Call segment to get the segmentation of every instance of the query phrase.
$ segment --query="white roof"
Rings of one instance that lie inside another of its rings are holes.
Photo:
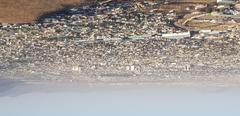
[[[217,0],[217,3],[222,4],[235,4],[236,2],[236,0]]]

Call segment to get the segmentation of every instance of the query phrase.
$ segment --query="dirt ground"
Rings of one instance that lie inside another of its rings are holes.
[[[11,23],[25,23],[34,21],[37,17],[43,13],[56,10],[66,5],[82,4],[85,3],[93,1],[91,0],[0,0],[0,22]]]

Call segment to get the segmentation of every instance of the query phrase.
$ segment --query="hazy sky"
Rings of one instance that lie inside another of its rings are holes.
[[[56,86],[51,84],[37,85],[31,85],[19,84],[13,87],[4,89],[0,87],[0,116],[162,116],[214,116],[240,116],[240,92],[240,88],[181,88],[173,87],[151,86],[89,86],[85,85],[81,86],[72,86],[72,85],[61,87],[61,85]]]

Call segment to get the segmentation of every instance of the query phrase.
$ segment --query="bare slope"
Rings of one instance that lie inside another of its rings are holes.
[[[64,5],[82,4],[83,3],[89,2],[92,0],[0,0],[0,22],[11,23],[22,23],[31,22],[35,20],[38,16],[45,12],[52,11],[56,10],[60,8]]]

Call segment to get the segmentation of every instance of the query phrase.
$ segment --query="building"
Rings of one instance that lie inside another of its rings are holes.
[[[217,0],[217,3],[220,4],[229,5],[233,5],[237,3],[237,0]]]
[[[189,32],[182,32],[180,33],[175,33],[163,34],[162,36],[163,38],[174,39],[180,39],[187,38],[191,37],[191,33]]]

